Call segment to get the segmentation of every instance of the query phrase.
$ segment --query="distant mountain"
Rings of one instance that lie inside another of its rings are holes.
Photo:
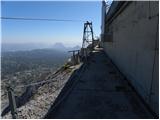
[[[78,46],[71,47],[67,47],[63,44],[59,42],[60,43],[55,43],[54,45],[50,45],[37,43],[38,44],[32,43],[22,43],[24,44],[20,43],[19,44],[13,43],[2,43],[1,48],[2,52],[13,51],[27,51],[37,49],[47,49],[45,48],[49,49],[48,48],[60,51],[64,51],[75,50],[80,49],[80,46],[76,45]]]
[[[56,43],[51,47],[54,49],[62,51],[66,51],[68,49],[61,43]]]
[[[48,48],[49,46],[48,45],[37,43],[39,44],[31,43],[2,43],[1,46],[2,50],[1,48],[2,52],[11,51],[26,51],[35,49],[39,49]]]
[[[52,48],[57,50],[64,51],[77,50],[79,50],[81,47],[78,45],[77,45],[73,47],[66,47],[61,43],[55,43]]]

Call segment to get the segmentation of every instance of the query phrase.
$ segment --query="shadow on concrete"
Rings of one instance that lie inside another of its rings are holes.
[[[117,69],[103,51],[94,51],[91,55],[87,62],[81,66],[81,68],[74,72],[52,106],[51,107],[48,112],[43,118],[51,119],[55,118],[56,119],[118,119],[125,119],[150,118],[154,118],[152,114],[140,99],[137,95],[134,89],[130,86],[125,78]]]
[[[52,118],[52,115],[57,113],[56,112],[57,106],[58,108],[61,103],[62,102],[65,100],[73,88],[76,83],[78,82],[78,77],[79,79],[80,75],[79,73],[82,73],[85,67],[85,64],[82,64],[80,68],[74,71],[70,77],[62,90],[59,95],[56,99],[55,101],[48,111],[48,113],[43,117],[46,118]]]

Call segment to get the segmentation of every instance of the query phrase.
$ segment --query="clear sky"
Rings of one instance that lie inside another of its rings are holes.
[[[57,42],[61,42],[65,44],[66,46],[81,45],[82,41],[83,29],[83,22],[64,22],[42,21],[33,21],[11,20],[4,20],[6,19],[2,20],[2,43],[36,43],[53,44]],[[8,1],[4,2],[2,2],[2,16],[5,17],[15,17],[36,18],[43,18],[64,19],[68,19],[88,21],[92,21],[94,33],[95,33],[98,37],[100,33],[101,17],[101,2],[99,1],[93,1],[87,2],[83,1],[75,2],[77,1],[68,2],[64,2],[60,1],[60,2],[53,1],[43,2],[44,1],[39,2],[27,1],[29,2],[21,1],[14,2]]]

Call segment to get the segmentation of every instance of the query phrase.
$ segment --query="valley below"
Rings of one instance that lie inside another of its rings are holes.
[[[6,86],[10,86],[13,88],[16,100],[17,107],[19,112],[18,113],[19,118],[42,118],[45,114],[54,100],[61,90],[70,76],[73,70],[73,68],[69,68],[67,64],[70,55],[66,52],[52,49],[38,49],[36,50],[24,51],[6,52],[2,52],[1,55],[1,90],[1,108],[2,112],[1,114],[2,118],[11,118],[10,107],[7,105],[9,105],[7,92]],[[42,84],[32,85],[28,85],[32,83],[36,83],[38,82],[42,82]]]

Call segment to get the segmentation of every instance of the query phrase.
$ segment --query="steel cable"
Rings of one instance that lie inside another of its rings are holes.
[[[32,20],[43,21],[51,21],[64,22],[86,22],[82,20],[78,20],[66,19],[60,19],[46,18],[32,18],[18,17],[1,17],[1,19],[12,20],[30,20],[34,21]]]
[[[51,78],[53,79],[45,80],[41,81],[32,83],[29,84],[16,86],[16,88],[22,88],[32,86],[43,84],[49,82],[55,82],[59,80],[55,80],[52,78],[56,78],[60,73],[58,74],[53,74],[55,75]],[[65,75],[69,73],[65,73],[64,75]]]

